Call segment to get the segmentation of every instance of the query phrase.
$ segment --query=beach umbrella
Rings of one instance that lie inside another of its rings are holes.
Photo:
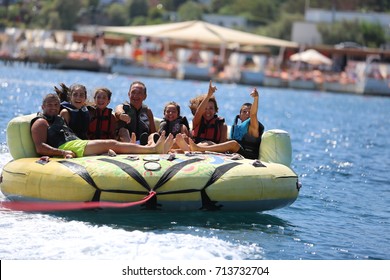
[[[290,56],[290,61],[300,62],[304,62],[313,65],[330,65],[332,64],[332,60],[326,56],[313,49],[309,49],[302,52],[297,53]]]

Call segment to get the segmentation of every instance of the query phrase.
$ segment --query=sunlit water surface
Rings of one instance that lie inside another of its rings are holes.
[[[131,213],[121,210],[94,210],[57,213],[31,213],[0,211],[0,259],[95,259],[104,260],[115,259],[132,260],[205,260],[209,259],[234,260],[279,259],[283,260],[304,259],[390,259],[390,237],[389,233],[390,203],[390,176],[388,170],[390,163],[390,123],[389,119],[390,99],[385,98],[259,87],[260,99],[259,118],[267,129],[279,128],[288,131],[291,135],[293,150],[292,168],[298,173],[303,186],[296,202],[291,207],[260,213],[193,212],[189,213]],[[53,86],[62,82],[66,84],[81,83],[87,86],[90,96],[96,87],[105,86],[113,91],[112,107],[126,100],[129,83],[139,79],[146,83],[148,90],[148,97],[145,103],[150,106],[157,117],[162,117],[163,104],[172,100],[180,102],[183,116],[191,117],[187,102],[192,96],[207,92],[208,82],[166,80],[77,71],[44,70],[33,67],[14,66],[8,68],[0,63],[0,169],[11,159],[6,143],[6,126],[10,119],[18,115],[34,113],[40,110],[42,96],[53,91]],[[218,84],[217,98],[219,102],[219,113],[230,125],[243,102],[251,102],[249,86]],[[4,196],[0,193],[0,200],[5,200]]]

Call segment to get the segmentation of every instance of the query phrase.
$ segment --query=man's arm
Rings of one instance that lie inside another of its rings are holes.
[[[131,119],[129,115],[125,113],[123,106],[123,104],[120,104],[115,107],[114,114],[116,118],[118,121],[122,121],[126,123],[126,124],[130,123]]]
[[[31,128],[31,132],[36,151],[39,155],[54,156],[65,156],[65,151],[52,147],[46,143],[47,141],[47,134],[48,124],[46,120],[42,119],[37,119],[33,124]]]

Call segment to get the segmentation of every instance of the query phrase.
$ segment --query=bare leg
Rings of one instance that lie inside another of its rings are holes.
[[[223,153],[226,152],[233,152],[233,153],[237,152],[240,148],[239,144],[235,141],[233,140],[217,144],[202,146],[204,145],[199,145],[194,142],[191,138],[189,138],[189,142],[190,150],[193,151],[199,151],[206,152],[204,151],[217,152]]]
[[[161,154],[166,153],[165,148],[170,145],[169,143],[174,139],[168,139],[166,143],[165,133],[162,133],[157,143],[150,146],[144,146],[132,143],[120,142],[113,140],[89,140],[84,152],[84,156],[107,153],[109,149],[112,149],[115,153],[120,154],[153,154],[151,153]]]
[[[167,138],[164,142],[164,153],[168,153],[171,148],[172,147],[174,142],[174,138],[172,134],[170,133]],[[160,137],[157,142],[159,142],[159,141],[161,137],[160,135]]]

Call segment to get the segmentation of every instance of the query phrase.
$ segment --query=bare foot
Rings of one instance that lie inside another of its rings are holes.
[[[158,154],[162,154],[166,153],[165,150],[165,143],[166,139],[165,135],[165,131],[163,131],[160,136],[158,140],[154,146],[155,148],[155,152]]]
[[[190,151],[190,147],[189,146],[186,142],[182,135],[182,133],[181,135],[180,133],[176,135],[175,142],[180,149],[184,151]]]
[[[136,141],[136,135],[133,131],[131,134],[130,143],[134,143],[135,145]]]
[[[189,143],[190,151],[205,151],[204,149],[200,149],[202,148],[194,142],[191,138],[187,139],[189,140]]]
[[[174,141],[174,138],[172,134],[170,133],[164,142],[164,153],[168,153],[172,146]]]

